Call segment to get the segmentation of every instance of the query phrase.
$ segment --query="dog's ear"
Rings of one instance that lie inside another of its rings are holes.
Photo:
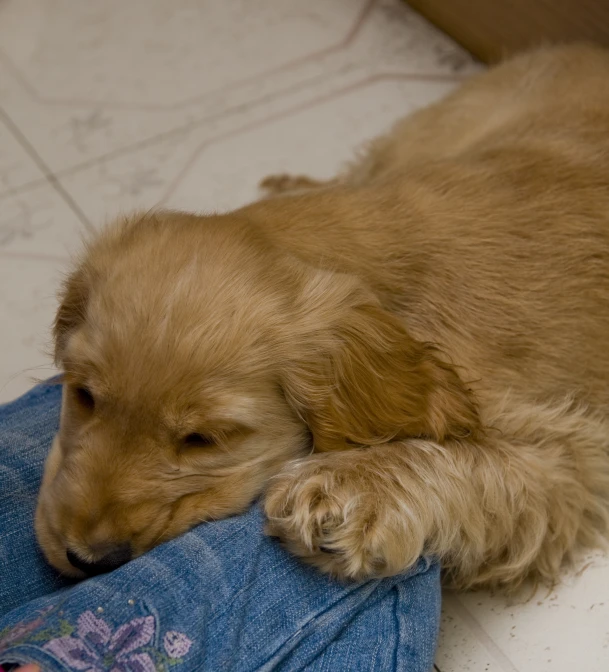
[[[54,350],[55,364],[59,365],[68,339],[71,333],[84,321],[89,297],[90,282],[85,269],[81,266],[69,275],[63,283],[59,295],[60,304],[54,320],[53,328]]]
[[[380,307],[371,295],[349,276],[332,274],[333,278],[317,279],[313,289],[309,286],[305,293],[315,307],[304,311],[305,328],[299,333],[300,342],[292,351],[292,358],[283,372],[286,397],[311,429],[316,450],[322,451],[343,449],[352,445],[372,445],[407,437],[428,437],[440,442],[449,437],[463,437],[475,434],[479,428],[479,418],[472,396],[452,366],[441,359],[433,346],[412,339],[399,319]]]

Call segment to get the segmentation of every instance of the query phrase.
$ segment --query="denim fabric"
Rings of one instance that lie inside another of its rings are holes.
[[[60,388],[57,384],[37,387],[21,399],[0,409],[0,664],[36,662],[45,670],[134,672],[210,670],[251,671],[271,670],[350,671],[402,670],[421,672],[431,669],[439,622],[440,594],[438,566],[423,558],[407,575],[384,580],[345,585],[325,578],[286,553],[276,542],[262,535],[263,518],[259,506],[253,506],[245,515],[203,525],[110,573],[75,584],[56,576],[36,548],[32,520],[44,459],[58,424]]]

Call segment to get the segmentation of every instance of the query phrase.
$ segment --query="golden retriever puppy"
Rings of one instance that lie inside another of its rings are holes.
[[[336,577],[357,579],[403,572],[423,553],[438,555],[452,584],[462,588],[484,585],[514,589],[527,577],[552,581],[578,546],[599,543],[609,520],[609,53],[579,45],[525,54],[473,79],[444,100],[400,122],[347,171],[324,185],[308,178],[272,177],[265,186],[279,193],[232,213],[205,217],[166,211],[121,219],[93,241],[65,285],[55,325],[56,358],[65,373],[61,427],[48,459],[37,512],[37,535],[49,561],[64,573],[79,576],[108,570],[199,523],[240,512],[263,493],[269,528],[295,554]]]

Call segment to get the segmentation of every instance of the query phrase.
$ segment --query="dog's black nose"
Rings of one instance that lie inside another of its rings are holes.
[[[98,561],[90,562],[84,560],[71,550],[67,550],[66,555],[69,562],[76,568],[82,571],[88,576],[93,576],[105,573],[114,570],[132,559],[132,549],[130,543],[123,543],[118,545],[105,547],[105,553]]]

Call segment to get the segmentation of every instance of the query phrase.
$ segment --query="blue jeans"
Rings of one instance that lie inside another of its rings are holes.
[[[74,583],[57,575],[46,563],[35,543],[33,516],[44,460],[58,426],[61,386],[52,384],[39,386],[14,403],[0,407],[0,664],[37,662],[43,670],[135,672],[210,670],[361,671],[402,670],[421,672],[431,669],[439,625],[440,591],[438,566],[423,558],[407,575],[355,584],[341,584],[300,563],[262,533],[263,517],[259,506],[253,506],[246,514],[201,526],[106,575]]]

